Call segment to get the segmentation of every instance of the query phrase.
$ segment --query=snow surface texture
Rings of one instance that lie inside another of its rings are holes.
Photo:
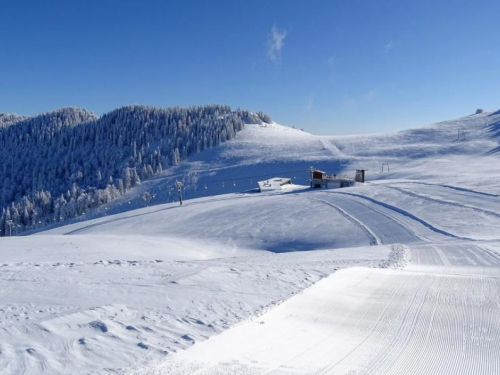
[[[272,174],[288,178],[280,170],[305,170],[313,161],[333,168],[369,167],[368,183],[340,190],[294,190],[286,192],[231,194],[187,200],[182,208],[174,203],[148,207],[60,227],[30,237],[0,239],[0,374],[88,374],[92,373],[151,374],[495,374],[499,373],[500,307],[500,195],[498,149],[500,115],[487,113],[411,131],[384,135],[341,137],[320,137],[276,125],[247,127],[234,140],[201,154],[177,168],[177,173],[197,170],[201,181],[230,181],[227,177]],[[138,207],[143,189],[160,192],[171,177],[166,176],[146,183],[99,214]],[[457,140],[457,128],[467,130],[466,140]],[[380,173],[382,162],[390,164],[390,172]]]

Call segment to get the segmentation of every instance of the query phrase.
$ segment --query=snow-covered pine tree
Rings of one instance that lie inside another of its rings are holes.
[[[92,208],[112,200],[145,179],[162,172],[165,167],[179,163],[192,154],[215,146],[232,138],[243,128],[245,123],[259,123],[271,120],[266,115],[239,109],[235,111],[224,105],[212,105],[183,108],[179,107],[165,108],[132,105],[120,108],[98,117],[91,112],[76,108],[67,108],[27,118],[23,116],[0,114],[0,181],[4,181],[0,188],[0,235],[5,235],[6,220],[14,220],[17,233],[34,225],[38,226],[80,215]]]

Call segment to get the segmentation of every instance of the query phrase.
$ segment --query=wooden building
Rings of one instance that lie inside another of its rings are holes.
[[[347,187],[354,185],[354,179],[344,175],[340,176],[335,174],[329,175],[322,171],[318,170],[312,171],[311,188],[329,189],[333,189]]]

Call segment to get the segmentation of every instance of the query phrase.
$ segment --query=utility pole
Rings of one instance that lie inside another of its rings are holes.
[[[180,205],[182,206],[183,202],[182,204],[182,191],[183,183],[179,181],[176,181],[176,185],[178,192]]]
[[[316,169],[312,166],[309,168],[310,172],[310,186],[312,189],[313,185],[313,174],[315,170]]]
[[[6,223],[7,224],[9,225],[9,237],[13,236],[12,235],[12,230],[13,220],[7,220]]]

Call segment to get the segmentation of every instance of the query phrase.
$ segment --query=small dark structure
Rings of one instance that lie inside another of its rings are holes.
[[[362,169],[358,169],[356,170],[355,181],[357,182],[364,183],[365,181],[365,173],[367,170]]]

